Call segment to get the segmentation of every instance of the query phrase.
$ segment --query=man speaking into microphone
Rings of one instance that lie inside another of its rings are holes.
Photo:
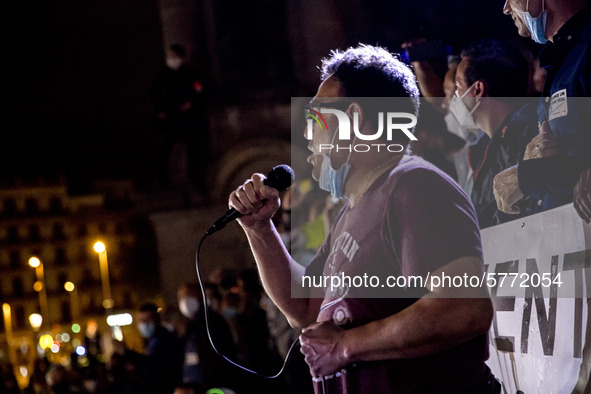
[[[335,51],[322,62],[320,87],[306,110],[310,117],[322,121],[309,123],[305,133],[312,155],[308,158],[320,187],[346,202],[336,218],[324,243],[310,264],[305,269],[292,260],[271,220],[280,204],[278,191],[264,184],[265,175],[256,174],[230,194],[229,205],[244,215],[238,219],[248,238],[265,290],[294,327],[302,328],[301,349],[309,366],[317,393],[498,393],[500,388],[485,364],[488,354],[487,334],[493,314],[487,288],[469,283],[456,283],[455,279],[483,277],[482,254],[477,220],[470,201],[454,181],[434,166],[417,157],[406,155],[404,149],[357,149],[356,142],[372,147],[400,145],[405,149],[410,138],[404,129],[383,134],[389,118],[378,122],[379,115],[384,115],[384,107],[374,107],[368,97],[379,97],[394,104],[387,112],[407,115],[403,123],[416,118],[419,104],[416,80],[410,69],[384,49],[370,46],[360,46],[341,52]],[[333,278],[358,278],[370,275],[383,282],[359,285],[344,280],[335,287]],[[304,286],[304,277],[329,278],[324,287]],[[396,278],[400,287],[386,286],[385,277]],[[336,149],[344,141],[349,149]],[[450,279],[446,285],[441,278]]]

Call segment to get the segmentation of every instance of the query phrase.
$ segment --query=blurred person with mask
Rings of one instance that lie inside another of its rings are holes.
[[[449,104],[455,92],[456,87],[455,78],[457,67],[460,61],[459,57],[454,55],[447,55],[447,69],[441,79],[438,72],[439,67],[434,67],[429,60],[435,57],[441,57],[446,55],[447,51],[440,50],[417,57],[413,55],[412,48],[425,43],[425,39],[416,39],[404,43],[402,46],[406,51],[416,76],[419,88],[423,98],[435,111],[442,113],[446,128],[449,134],[461,138],[462,143],[448,135],[441,139],[447,141],[448,150],[455,169],[455,179],[468,196],[471,195],[473,184],[473,173],[469,165],[468,152],[469,147],[477,142],[485,134],[477,129],[469,129],[461,126],[453,115],[449,111]],[[413,153],[417,153],[416,148],[412,147]],[[419,141],[424,140],[419,137]]]
[[[476,144],[484,134],[482,130],[466,128],[459,124],[458,120],[449,110],[449,104],[454,96],[456,89],[456,85],[455,81],[458,65],[461,59],[455,56],[450,58],[448,65],[448,70],[445,75],[443,84],[444,98],[441,104],[441,110],[445,113],[444,118],[448,132],[461,138],[465,143],[461,149],[454,153],[453,159],[457,175],[457,179],[458,183],[469,197],[471,195],[474,183],[473,172],[470,166],[468,154],[470,147]]]
[[[464,50],[456,74],[456,92],[449,105],[450,113],[454,115],[461,126],[470,129],[478,128],[486,134],[470,147],[468,155],[474,181],[471,198],[477,213],[480,229],[516,219],[514,215],[508,215],[498,210],[493,191],[493,179],[496,174],[522,160],[527,144],[538,132],[536,108],[533,104],[522,99],[526,94],[528,83],[528,64],[520,52],[502,41],[487,39],[476,42]],[[522,206],[522,216],[532,211],[527,205],[530,201],[523,201]]]
[[[141,381],[138,392],[149,394],[160,394],[173,393],[174,389],[179,382],[181,377],[182,353],[180,344],[175,335],[162,326],[157,305],[148,301],[140,306],[136,318],[138,331],[144,341],[144,352],[141,354],[126,348],[122,342],[114,341],[113,345],[116,353],[120,355],[137,367]]]
[[[590,160],[591,140],[587,117],[591,92],[591,58],[590,54],[591,30],[591,8],[589,0],[506,0],[502,13],[512,17],[520,36],[532,38],[536,43],[546,44],[539,57],[541,67],[548,70],[542,96],[538,104],[538,120],[540,124],[540,132],[532,141],[532,160],[525,160],[507,169],[494,178],[494,192],[499,209],[510,214],[517,214],[521,212],[518,201],[530,195],[535,201],[535,212],[541,212],[573,201],[576,211],[584,221],[591,220],[591,164]]]
[[[457,63],[454,56],[449,55],[451,47],[446,46],[440,41],[427,41],[424,37],[405,42],[402,46],[417,78],[418,86],[424,100],[429,106],[423,107],[416,128],[417,141],[413,141],[410,146],[413,154],[424,158],[443,170],[455,179],[469,196],[471,184],[468,174],[469,167],[466,152],[466,142],[471,143],[470,139],[476,139],[476,135],[458,125],[454,118],[448,111],[448,103],[455,90],[455,83],[453,79]],[[441,122],[441,114],[445,123]]]
[[[182,315],[188,319],[188,324],[183,337],[184,349],[182,372],[182,383],[187,386],[191,386],[199,393],[216,386],[237,388],[237,378],[232,366],[220,357],[212,347],[209,341],[205,319],[204,309],[201,303],[202,296],[200,287],[195,283],[185,283],[178,289],[178,306]],[[207,314],[211,337],[218,351],[231,360],[236,360],[236,349],[228,323],[224,319],[218,312],[208,307]]]

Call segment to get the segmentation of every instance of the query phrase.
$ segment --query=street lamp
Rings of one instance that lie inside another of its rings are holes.
[[[73,282],[68,281],[64,285],[64,289],[70,293],[71,312],[72,314],[73,323],[79,323],[80,316],[79,305],[79,301],[78,290],[76,286],[75,286]]]
[[[44,276],[44,269],[43,264],[38,257],[32,256],[28,261],[29,265],[35,269],[36,273],[36,281],[34,284],[34,290],[39,293],[39,301],[41,310],[41,314],[49,323],[49,318],[48,301],[45,281]]]
[[[4,324],[9,353],[9,359],[12,364],[16,366],[16,355],[15,350],[13,344],[14,344],[12,327],[11,308],[8,303],[4,303],[2,306],[4,320]]]
[[[94,244],[94,250],[98,253],[99,257],[100,270],[101,274],[102,289],[103,293],[103,307],[105,308],[105,312],[108,314],[109,310],[113,308],[114,304],[111,295],[111,290],[109,276],[107,254],[105,244],[99,241]]]
[[[39,331],[40,326],[41,327],[43,319],[42,315],[37,313],[32,313],[34,314],[29,315],[29,321],[31,326],[35,332]]]
[[[42,324],[43,319],[42,315],[37,313],[32,313],[34,314],[29,315],[29,322],[31,326],[33,329],[33,342],[32,340],[33,345],[32,348],[37,349],[37,357],[39,357],[40,356],[38,348],[38,338],[37,336],[40,328]]]

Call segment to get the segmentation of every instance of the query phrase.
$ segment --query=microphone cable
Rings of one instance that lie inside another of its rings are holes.
[[[205,323],[207,335],[210,343],[214,351],[222,358],[234,366],[240,369],[253,374],[259,377],[267,379],[274,379],[278,377],[283,373],[290,358],[295,345],[299,342],[299,337],[293,342],[288,351],[286,357],[280,370],[274,375],[266,375],[245,367],[230,359],[217,349],[211,335],[209,326],[208,309],[207,298],[200,271],[200,256],[201,248],[205,240],[210,234],[205,233],[200,241],[197,249],[195,266],[198,280],[201,290],[203,302],[203,308],[205,315]]]

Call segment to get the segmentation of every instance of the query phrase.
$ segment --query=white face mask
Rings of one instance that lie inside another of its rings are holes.
[[[476,135],[468,129],[461,126],[455,116],[449,112],[444,116],[444,120],[446,124],[448,132],[457,136],[461,138],[468,143],[472,143],[476,139]]]
[[[461,96],[454,95],[451,100],[449,106],[449,111],[457,120],[460,126],[464,128],[471,129],[477,129],[478,127],[475,122],[473,115],[474,111],[479,107],[480,101],[478,101],[474,107],[470,111],[462,100],[474,86],[476,84],[474,83],[467,89],[465,93]]]
[[[195,317],[196,313],[200,310],[200,304],[198,300],[194,297],[182,297],[179,301],[179,309],[182,314],[186,317],[191,319]]]

